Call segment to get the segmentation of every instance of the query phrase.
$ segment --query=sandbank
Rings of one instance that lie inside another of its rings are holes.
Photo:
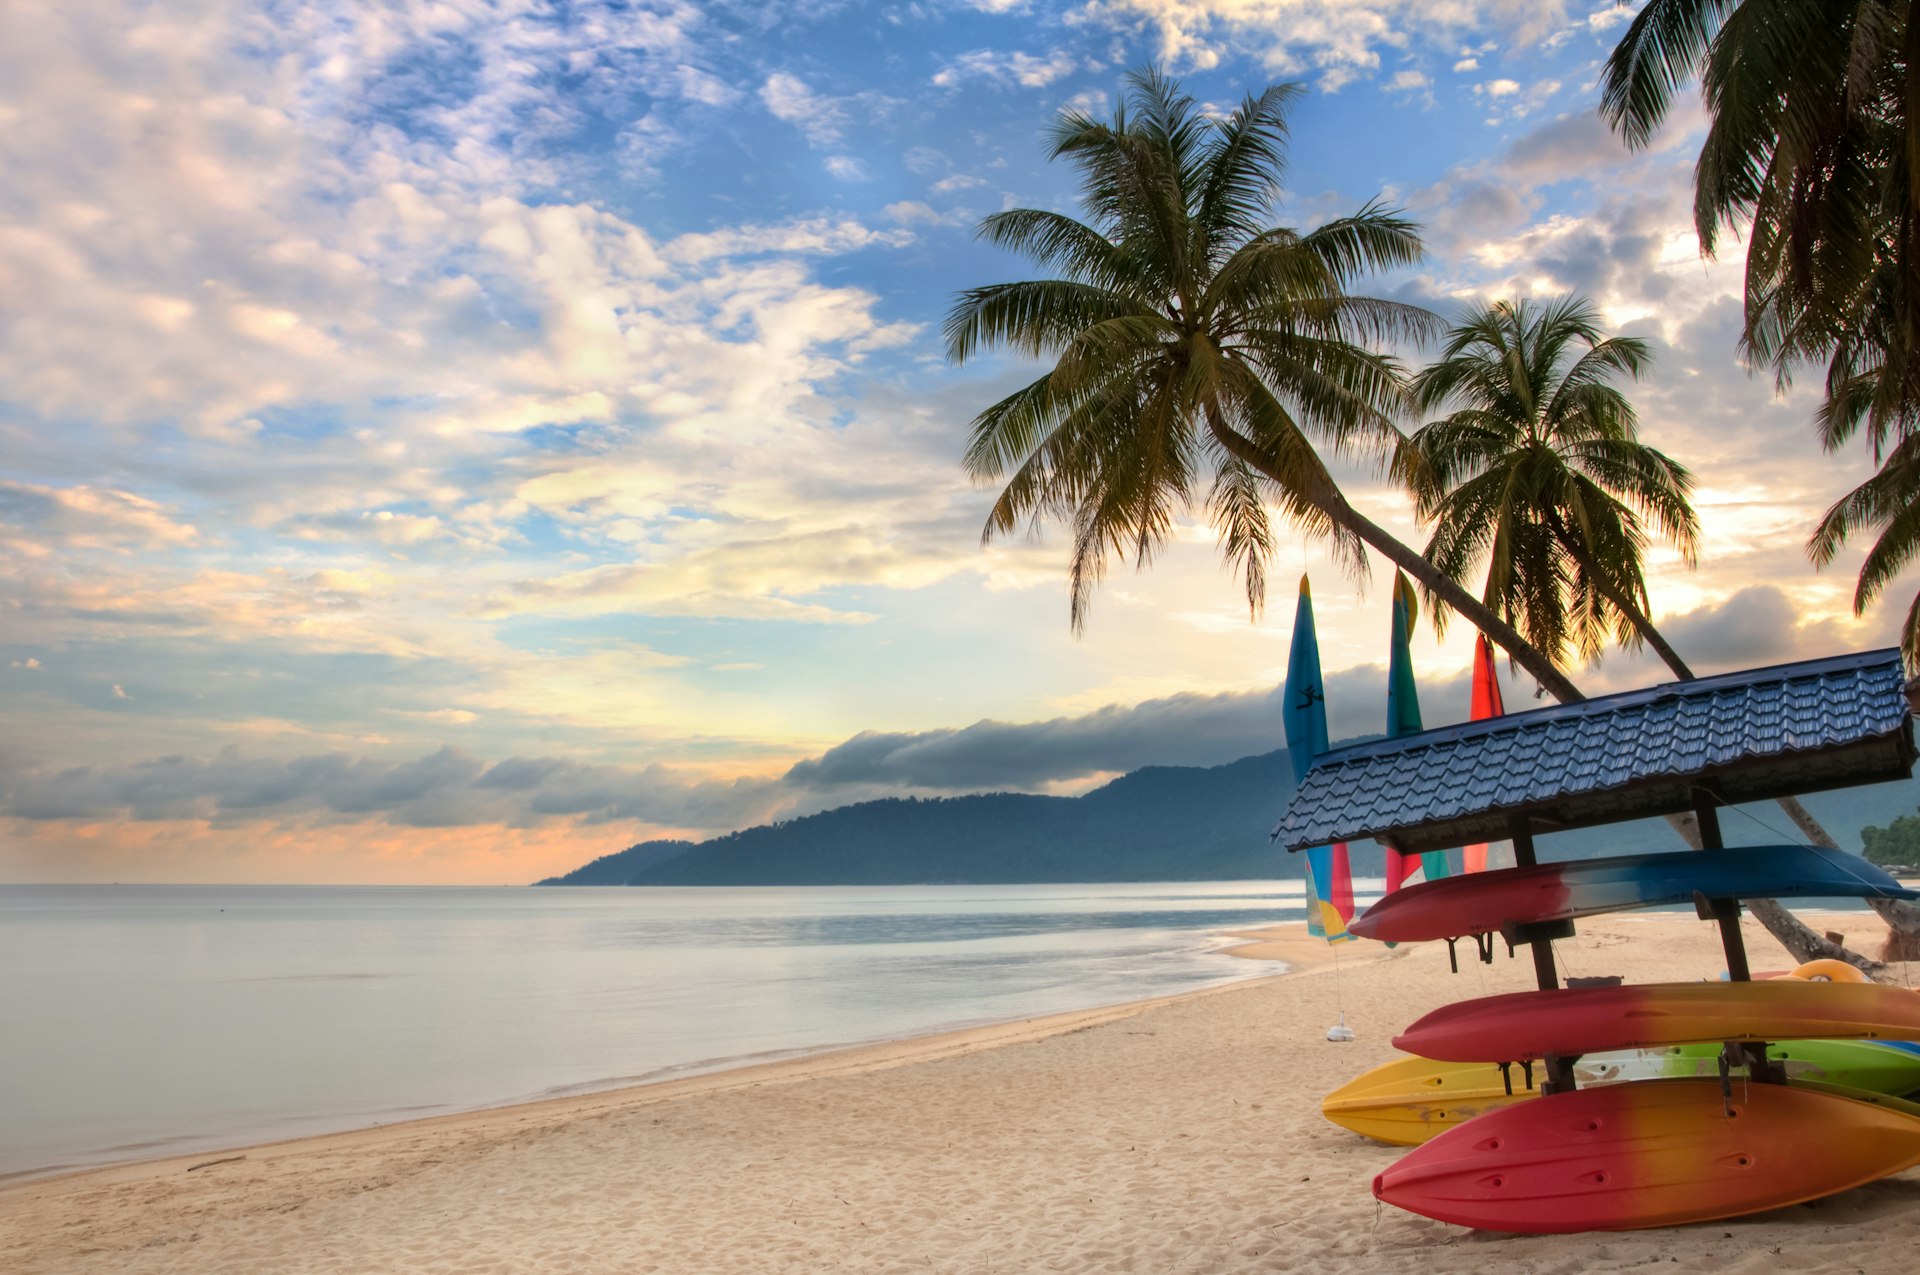
[[[1357,1072],[1392,1057],[1391,1036],[1422,1011],[1452,1000],[1532,986],[1526,953],[1481,966],[1463,944],[1460,974],[1450,974],[1445,945],[1308,944],[1296,928],[1250,934],[1241,949],[1289,960],[1290,972],[1171,998],[832,1053],[665,1083],[191,1157],[100,1169],[0,1188],[0,1270],[11,1272],[500,1272],[1015,1271],[1264,1272],[1293,1270],[1563,1273],[1656,1270],[1852,1272],[1906,1269],[1920,1236],[1920,1171],[1761,1217],[1671,1230],[1567,1237],[1501,1237],[1431,1222],[1375,1203],[1369,1179],[1400,1155],[1323,1121],[1318,1099]],[[1606,917],[1556,947],[1565,974],[1622,974],[1631,982],[1718,976],[1722,965],[1713,928],[1686,915]],[[1868,913],[1809,919],[1874,952],[1885,927]],[[1792,964],[1764,932],[1747,923],[1756,968]],[[1343,1013],[1359,1039],[1328,1043],[1324,1030]]]

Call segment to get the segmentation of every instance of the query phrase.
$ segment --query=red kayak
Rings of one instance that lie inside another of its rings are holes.
[[[1437,1136],[1374,1178],[1373,1191],[1380,1200],[1439,1221],[1503,1232],[1544,1233],[1637,1229],[1741,1216],[1834,1194],[1920,1164],[1920,1121],[1909,1104],[1876,1105],[1825,1092],[1773,1084],[1734,1085],[1730,1101],[1716,1079],[1645,1081],[1552,1095],[1489,1112]]]
[[[1440,1061],[1505,1062],[1712,1041],[1767,1041],[1805,1039],[1920,1040],[1920,994],[1894,985],[1778,981],[1670,983],[1520,992],[1475,999],[1438,1008],[1412,1024],[1393,1042],[1400,1050]]]

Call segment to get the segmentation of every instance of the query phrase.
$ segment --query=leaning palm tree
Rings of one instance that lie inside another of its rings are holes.
[[[1413,400],[1423,415],[1451,405],[1454,411],[1423,426],[1411,440],[1420,462],[1412,471],[1420,517],[1434,528],[1424,556],[1462,586],[1484,571],[1483,600],[1558,664],[1571,652],[1591,661],[1612,641],[1653,646],[1678,672],[1685,667],[1649,619],[1642,557],[1654,534],[1693,563],[1699,526],[1689,500],[1693,478],[1682,466],[1637,439],[1634,408],[1613,380],[1637,378],[1650,361],[1644,341],[1603,335],[1591,303],[1568,296],[1538,308],[1523,301],[1493,303],[1467,316],[1450,331],[1439,358],[1412,379]]]
[[[1269,505],[1308,534],[1326,539],[1348,567],[1363,573],[1370,546],[1484,631],[1558,699],[1582,698],[1560,671],[1501,617],[1349,504],[1321,453],[1395,466],[1404,440],[1391,421],[1406,403],[1397,365],[1371,347],[1428,331],[1434,316],[1405,304],[1354,295],[1350,285],[1369,272],[1415,263],[1423,253],[1414,225],[1377,203],[1306,232],[1269,225],[1268,214],[1285,169],[1288,107],[1301,91],[1295,84],[1271,87],[1220,119],[1208,118],[1170,79],[1148,70],[1130,75],[1128,97],[1110,124],[1070,110],[1054,125],[1052,154],[1078,168],[1087,221],[1047,210],[1013,209],[984,219],[981,237],[1034,258],[1057,277],[974,288],[959,295],[945,322],[948,356],[958,364],[996,346],[1052,362],[1046,373],[983,411],[973,422],[965,463],[975,479],[1003,484],[984,531],[987,539],[1056,517],[1072,525],[1071,618],[1077,629],[1112,553],[1150,561],[1203,481],[1207,511],[1256,611],[1263,601],[1265,567],[1275,543]]]
[[[1631,146],[1647,145],[1680,85],[1698,73],[1712,121],[1696,167],[1695,219],[1702,250],[1711,255],[1722,236],[1748,222],[1743,351],[1756,365],[1770,367],[1784,387],[1799,369],[1825,364],[1825,395],[1815,425],[1829,452],[1863,434],[1881,470],[1828,511],[1808,546],[1816,565],[1826,565],[1853,534],[1873,527],[1881,531],[1856,583],[1855,612],[1864,613],[1916,549],[1920,474],[1907,444],[1920,429],[1920,74],[1911,0],[1649,0],[1627,29],[1607,64],[1601,111]],[[1909,663],[1920,663],[1920,602],[1917,597],[1902,633]]]
[[[1817,566],[1826,564],[1857,531],[1880,530],[1858,578],[1853,607],[1861,615],[1914,552],[1920,511],[1920,459],[1912,439],[1920,432],[1920,73],[1912,0],[1648,0],[1612,51],[1603,80],[1602,114],[1631,147],[1647,146],[1681,85],[1698,74],[1711,123],[1695,169],[1695,220],[1703,253],[1712,254],[1722,234],[1749,222],[1742,351],[1785,385],[1798,369],[1826,362],[1824,401],[1815,422],[1824,447],[1833,452],[1863,432],[1881,470],[1828,511],[1807,546]],[[1875,911],[1905,935],[1920,935],[1920,908],[1875,900]],[[1920,663],[1920,598],[1908,612],[1902,646],[1910,664]]]

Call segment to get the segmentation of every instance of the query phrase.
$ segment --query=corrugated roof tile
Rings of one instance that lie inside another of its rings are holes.
[[[1744,766],[1752,782],[1783,793],[1846,783],[1848,773],[1890,778],[1890,771],[1910,772],[1914,751],[1908,728],[1904,668],[1897,652],[1890,649],[1679,683],[1338,750],[1323,757],[1300,786],[1277,833],[1291,849],[1374,835],[1398,843],[1462,844],[1476,838],[1504,811],[1559,805],[1562,821],[1599,822],[1597,810],[1622,819],[1663,812],[1689,784],[1735,784]],[[1816,753],[1848,752],[1802,768],[1812,781],[1796,788],[1791,763],[1821,760]],[[1878,741],[1886,745],[1868,758],[1860,746]]]

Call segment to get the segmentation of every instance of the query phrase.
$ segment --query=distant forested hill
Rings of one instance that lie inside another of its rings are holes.
[[[1291,878],[1301,871],[1296,860],[1267,839],[1294,790],[1285,749],[1217,767],[1152,767],[1135,771],[1076,798],[1003,793],[934,799],[899,798],[862,803],[697,842],[645,841],[541,885],[809,885],[1072,882]],[[1920,808],[1920,779],[1810,796],[1805,801],[1847,850],[1860,851],[1862,825],[1885,825]],[[1538,845],[1544,859],[1681,848],[1670,828],[1656,820],[1542,836]],[[1768,803],[1724,813],[1721,822],[1730,845],[1796,840],[1784,814]],[[1352,847],[1355,875],[1379,876],[1383,851],[1370,842]]]
[[[641,884],[674,885],[991,883],[1268,878],[1288,872],[1287,856],[1267,839],[1293,789],[1284,749],[1216,768],[1149,767],[1075,798],[1003,793],[934,799],[899,798],[861,803],[777,824],[751,828],[701,843],[645,842],[540,884]]]

